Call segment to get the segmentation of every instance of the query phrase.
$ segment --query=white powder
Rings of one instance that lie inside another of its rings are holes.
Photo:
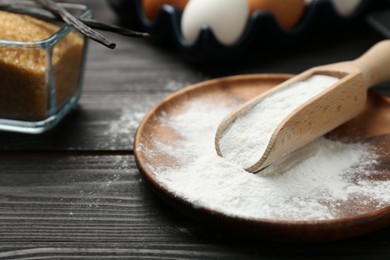
[[[219,142],[220,149],[222,156],[246,169],[252,166],[261,158],[267,147],[272,135],[284,118],[285,118],[293,111],[307,101],[325,90],[338,81],[338,78],[324,75],[314,75],[306,80],[292,84],[279,91],[272,93],[255,105],[255,106],[239,117],[225,130]]]
[[[231,111],[232,107],[227,107],[215,102],[191,101],[190,108],[178,115],[169,115],[163,114],[153,119],[160,121],[163,125],[175,131],[180,138],[174,144],[171,140],[153,139],[156,146],[153,150],[148,150],[146,145],[136,148],[148,158],[152,158],[157,153],[171,158],[175,158],[176,162],[163,166],[154,164],[148,165],[155,173],[160,183],[177,196],[186,200],[195,206],[215,210],[231,216],[280,220],[322,220],[342,218],[366,213],[376,208],[381,208],[390,204],[390,178],[384,178],[380,181],[372,181],[373,177],[381,172],[374,172],[376,153],[365,143],[343,143],[322,138],[270,166],[265,170],[275,173],[268,176],[255,175],[247,172],[237,165],[216,155],[214,144],[215,132],[221,120]],[[344,205],[353,205],[348,207]]]

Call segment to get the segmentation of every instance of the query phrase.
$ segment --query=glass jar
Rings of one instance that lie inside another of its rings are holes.
[[[3,35],[0,35],[0,130],[28,133],[41,133],[47,131],[60,122],[63,117],[75,106],[80,96],[87,48],[87,39],[79,35],[71,26],[62,24],[58,26],[47,22],[31,19],[31,23],[36,23],[31,29],[17,25],[20,16],[15,18],[12,13],[4,13],[2,25]],[[67,10],[81,18],[91,18],[91,11],[84,5],[61,3]],[[37,35],[30,31],[36,28],[46,33],[53,31],[53,33],[42,39],[30,41],[29,37],[23,37],[23,33]],[[12,1],[12,3],[22,3],[36,8],[36,4],[32,1]],[[15,41],[9,35],[17,35],[18,40],[26,38],[26,41]]]

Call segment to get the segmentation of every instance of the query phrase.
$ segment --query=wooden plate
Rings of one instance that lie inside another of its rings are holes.
[[[153,168],[160,167],[174,167],[175,159],[168,156],[156,146],[154,140],[163,140],[167,143],[171,143],[180,138],[180,134],[164,128],[159,118],[163,115],[175,116],[179,115],[193,102],[214,102],[215,106],[222,105],[234,107],[288,79],[292,75],[278,74],[258,74],[223,78],[204,82],[184,89],[168,97],[148,113],[138,128],[135,138],[134,146],[136,162],[140,170],[153,190],[165,201],[181,212],[198,221],[227,232],[248,236],[275,240],[292,241],[318,241],[344,239],[368,233],[390,225],[390,205],[384,205],[379,209],[368,203],[363,214],[354,214],[353,204],[342,205],[348,214],[341,218],[317,221],[283,220],[237,217],[230,216],[222,212],[192,205],[190,201],[176,195],[169,188],[159,181]],[[390,99],[370,92],[366,108],[359,116],[329,134],[330,138],[358,138],[373,145],[380,153],[378,166],[382,174],[374,176],[374,181],[390,180],[390,119]]]

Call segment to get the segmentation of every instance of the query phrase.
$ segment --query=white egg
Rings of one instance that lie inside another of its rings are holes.
[[[358,7],[362,1],[363,0],[331,0],[331,1],[338,12],[340,14],[344,16],[348,16],[352,14]]]
[[[187,42],[191,44],[196,41],[203,27],[209,27],[220,42],[226,45],[231,45],[237,42],[244,32],[249,16],[249,6],[247,0],[191,0],[184,9],[181,21],[181,27],[182,33]]]

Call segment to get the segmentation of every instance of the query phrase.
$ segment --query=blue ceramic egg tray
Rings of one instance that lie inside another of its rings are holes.
[[[303,16],[297,26],[287,31],[280,27],[271,13],[264,11],[257,12],[252,15],[240,40],[233,45],[228,46],[220,43],[208,27],[202,30],[196,42],[192,44],[187,43],[183,37],[180,27],[181,11],[173,6],[167,5],[163,5],[155,22],[150,22],[143,14],[141,4],[141,0],[107,0],[115,11],[116,11],[122,21],[132,27],[150,33],[154,39],[161,43],[174,44],[181,53],[188,59],[194,61],[216,60],[221,61],[232,59],[242,56],[252,47],[258,48],[285,48],[296,44],[303,41],[304,37],[312,30],[319,30],[324,33],[329,33],[336,31],[341,31],[349,29],[363,21],[366,14],[370,11],[379,7],[382,1],[378,0],[375,1],[363,0],[354,13],[348,16],[341,16],[337,11],[329,0],[313,0],[306,8]]]

